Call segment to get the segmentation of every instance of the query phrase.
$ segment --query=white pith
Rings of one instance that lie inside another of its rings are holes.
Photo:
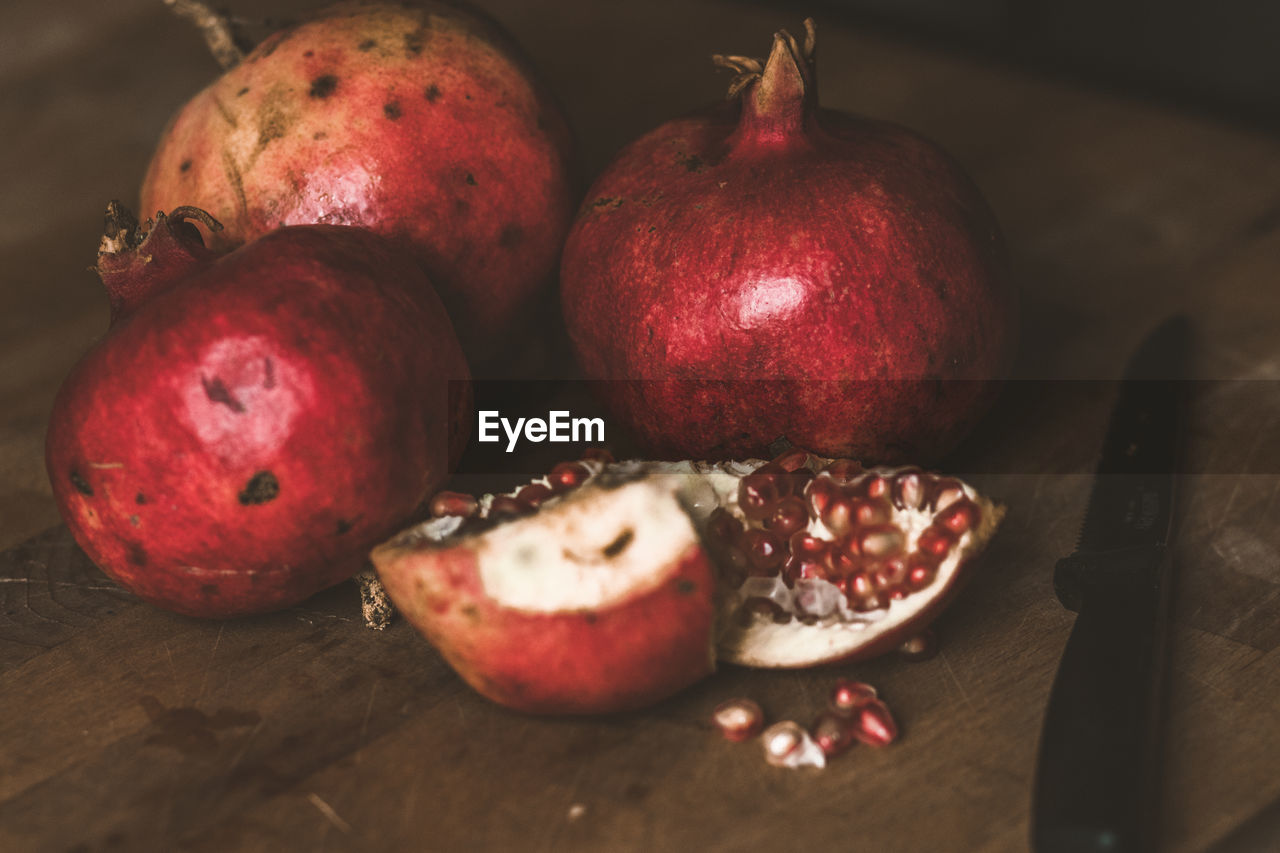
[[[626,462],[609,466],[611,475],[638,478],[607,488],[597,478],[604,466],[596,462],[583,463],[592,475],[588,484],[544,503],[536,513],[506,521],[471,538],[467,546],[474,549],[485,594],[503,606],[530,612],[590,611],[632,599],[661,585],[677,569],[679,558],[701,540],[699,530],[718,506],[745,521],[737,500],[740,478],[764,464],[760,459],[723,463],[684,462],[674,463]],[[790,588],[778,577],[750,577],[737,589],[720,589],[717,646],[719,660],[759,667],[795,667],[837,659],[918,616],[937,599],[930,591],[950,587],[961,564],[983,547],[998,525],[1004,511],[961,482],[964,495],[979,507],[978,527],[962,534],[941,563],[930,586],[871,612],[855,612],[837,587],[821,579],[800,579]],[[905,554],[915,550],[920,536],[943,506],[929,510],[892,507],[890,522],[906,533]],[[756,615],[745,625],[739,612],[749,598],[768,597],[788,613],[805,617],[776,623],[769,615]],[[461,518],[440,518],[415,528],[407,537],[443,543],[464,523]],[[814,518],[806,528],[810,534],[828,541],[835,538],[822,522]],[[610,555],[605,552],[628,530],[632,533],[625,547]],[[875,468],[866,473],[891,478],[908,469]],[[480,514],[487,516],[495,495],[480,500]],[[811,467],[820,467],[825,460],[812,459]]]

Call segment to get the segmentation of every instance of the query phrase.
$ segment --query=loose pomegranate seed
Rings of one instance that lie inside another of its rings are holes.
[[[557,493],[578,487],[589,478],[590,472],[585,466],[577,462],[562,462],[555,466],[548,475],[548,480],[553,491]]]
[[[934,657],[937,651],[937,643],[935,634],[931,629],[927,629],[920,634],[908,640],[901,645],[898,650],[899,655],[905,659],[914,662],[924,661]]]
[[[886,704],[877,698],[873,698],[855,712],[856,725],[852,735],[858,740],[869,745],[879,747],[886,746],[898,738],[898,728]]]
[[[741,546],[754,573],[764,575],[772,575],[780,568],[786,556],[782,546],[775,535],[768,531],[759,529],[750,529],[743,536]]]
[[[432,498],[429,507],[430,514],[434,517],[456,516],[470,517],[478,510],[478,503],[476,498],[468,494],[451,491],[441,491]]]
[[[550,487],[539,483],[531,483],[521,488],[516,497],[516,499],[531,509],[536,509],[544,502],[554,495]]]
[[[782,721],[771,726],[762,733],[762,742],[767,763],[773,766],[795,768],[808,766],[819,767],[825,766],[825,755],[822,750],[802,727],[791,721]]]
[[[810,519],[807,508],[803,499],[794,495],[782,499],[774,507],[768,518],[764,520],[765,526],[781,538],[788,538],[807,527]]]
[[[782,469],[789,472],[793,472],[805,466],[809,459],[809,455],[806,451],[799,449],[793,449],[783,453],[773,460],[771,464],[776,465]]]
[[[713,721],[727,740],[734,742],[742,742],[759,733],[763,727],[764,716],[761,707],[751,699],[737,698],[720,704],[714,710],[712,716]]]
[[[835,685],[829,698],[829,706],[831,710],[845,714],[849,714],[877,698],[877,691],[872,685],[853,680],[841,680]]]
[[[827,710],[819,714],[810,728],[813,739],[828,758],[840,754],[859,741],[854,737],[855,723],[850,717]]]
[[[940,514],[938,520],[949,530],[957,535],[965,532],[976,526],[979,516],[978,506],[966,498],[960,498]]]

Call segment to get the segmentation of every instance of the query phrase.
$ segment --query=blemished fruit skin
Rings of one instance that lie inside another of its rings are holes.
[[[369,231],[336,225],[282,228],[199,269],[117,305],[109,333],[76,366],[58,393],[47,437],[46,460],[55,500],[76,541],[106,574],[154,605],[196,617],[225,617],[280,609],[343,580],[361,568],[369,548],[408,520],[419,503],[442,484],[464,443],[471,396],[468,369],[444,309],[412,257]],[[129,276],[128,261],[99,264],[109,290]],[[165,246],[149,237],[136,252],[141,269]]]
[[[975,186],[952,159],[934,145],[903,127],[817,107],[811,59],[783,32],[767,62],[734,103],[665,124],[625,148],[589,190],[570,232],[562,260],[562,306],[578,362],[621,424],[632,430],[646,452],[659,458],[725,459],[767,454],[779,439],[822,455],[852,457],[868,463],[933,462],[955,446],[981,418],[1013,361],[1018,306],[995,218]]]
[[[225,251],[284,225],[317,223],[366,226],[410,248],[438,288],[472,363],[500,357],[504,341],[526,329],[553,276],[574,203],[569,177],[571,138],[561,110],[498,26],[463,6],[429,1],[412,8],[392,3],[344,3],[323,10],[312,19],[274,34],[189,102],[171,120],[149,166],[140,193],[144,213],[190,204],[208,211],[226,227],[211,237],[213,248]]]

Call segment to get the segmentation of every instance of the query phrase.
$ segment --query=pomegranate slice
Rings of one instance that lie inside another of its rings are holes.
[[[505,495],[486,495],[473,506],[453,494],[444,501],[461,509],[409,529],[374,551],[373,560],[392,601],[475,689],[501,704],[538,713],[590,713],[636,708],[652,703],[711,673],[715,659],[756,667],[800,667],[866,658],[895,649],[920,634],[953,596],[969,564],[993,534],[1004,511],[963,482],[914,469],[861,468],[852,462],[808,457],[802,462],[606,462],[595,458],[557,466],[550,475]],[[791,536],[777,535],[777,509],[804,509]]]

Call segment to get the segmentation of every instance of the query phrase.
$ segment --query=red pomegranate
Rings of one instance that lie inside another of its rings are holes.
[[[494,23],[462,5],[428,1],[411,6],[388,2],[345,2],[320,11],[310,20],[273,34],[189,102],[172,118],[147,171],[140,195],[143,211],[194,205],[207,210],[226,227],[211,238],[216,249],[236,247],[283,225],[318,223],[366,226],[411,248],[440,291],[470,358],[494,362],[511,334],[522,331],[555,268],[574,203],[569,181],[569,133],[560,108],[539,83],[511,40]]]
[[[807,20],[808,36],[803,47],[785,32],[777,34],[767,63],[739,57],[717,59],[740,72],[729,105],[667,123],[627,147],[594,183],[571,229],[562,260],[562,302],[566,324],[582,369],[598,386],[617,419],[659,458],[742,458],[787,443],[829,456],[848,456],[869,462],[934,461],[960,441],[981,416],[1014,355],[1016,297],[1006,272],[996,222],[981,195],[957,164],[930,142],[899,126],[817,107],[812,22]]]
[[[468,370],[444,309],[412,257],[370,231],[337,226],[299,226],[280,229],[221,258],[204,248],[191,221],[217,226],[206,214],[188,209],[158,216],[148,233],[114,205],[98,266],[114,312],[110,331],[72,371],[57,395],[47,437],[46,460],[56,502],[77,542],[106,573],[147,601],[181,613],[212,618],[267,611],[295,603],[361,569],[369,548],[409,520],[417,505],[439,486],[461,451],[469,402]]]
[[[679,463],[581,461],[563,464],[511,494],[466,501],[454,493],[432,504],[438,518],[409,529],[373,551],[373,560],[390,599],[473,688],[498,703],[536,713],[597,713],[645,707],[712,673],[716,659],[756,667],[798,667],[857,660],[888,652],[924,630],[953,597],[1003,516],[1003,510],[958,480],[910,468],[865,470],[849,460],[821,460],[793,450],[773,462]],[[851,724],[851,738],[891,740],[877,704],[870,719]],[[850,714],[874,703],[874,691],[862,684],[833,709]]]

